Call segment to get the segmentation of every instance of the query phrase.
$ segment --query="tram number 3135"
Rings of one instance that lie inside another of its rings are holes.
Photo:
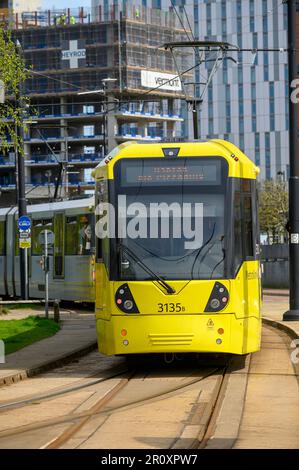
[[[180,303],[158,303],[158,312],[160,313],[164,312],[169,313],[177,312],[176,313],[185,311],[185,307]]]

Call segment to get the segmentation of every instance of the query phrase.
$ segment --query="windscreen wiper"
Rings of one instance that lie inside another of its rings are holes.
[[[120,243],[119,244],[120,248],[125,252],[138,264],[149,274],[153,276],[157,281],[158,283],[164,287],[168,294],[174,294],[176,291],[162,278],[150,269],[131,249],[124,245]]]

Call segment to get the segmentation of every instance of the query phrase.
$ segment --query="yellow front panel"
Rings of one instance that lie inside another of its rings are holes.
[[[176,315],[168,316],[157,315],[153,316],[133,315],[123,317],[119,316],[114,316],[111,321],[97,319],[97,326],[99,350],[107,355],[118,354],[155,353],[174,352],[212,352],[242,354],[259,350],[259,340],[260,320],[253,317],[246,319],[239,320],[233,315],[216,314],[206,315],[186,315],[180,316]],[[125,329],[128,334],[124,337],[121,333]],[[217,333],[220,328],[224,330],[223,334]],[[221,345],[216,342],[221,340]]]
[[[98,339],[100,351],[106,354],[126,354],[158,352],[216,352],[242,354],[259,350],[261,325],[260,310],[260,291],[259,264],[256,260],[243,263],[236,278],[232,280],[219,280],[229,290],[229,300],[226,307],[220,313],[208,313],[204,311],[216,280],[198,281],[169,281],[170,285],[176,289],[176,294],[172,295],[167,294],[153,281],[128,281],[129,287],[139,310],[140,314],[125,314],[117,306],[115,302],[115,292],[125,281],[109,281],[103,264],[97,264],[97,291],[96,310]],[[169,305],[178,303],[185,308],[178,314],[164,310],[163,315],[159,311],[159,305]],[[120,334],[124,328],[129,334],[125,337]],[[217,332],[219,328],[225,329],[223,336]],[[217,344],[216,339],[221,339],[221,344]],[[128,345],[123,344],[123,340],[128,340]]]

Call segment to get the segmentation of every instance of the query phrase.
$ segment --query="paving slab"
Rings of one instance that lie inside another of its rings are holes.
[[[60,317],[62,322],[60,331],[51,337],[44,339],[6,356],[4,364],[0,364],[0,385],[7,385],[45,371],[57,366],[61,365],[67,361],[86,353],[96,348],[96,339],[95,318],[92,312],[69,310],[61,310]],[[19,319],[34,315],[44,316],[43,312],[30,309],[21,309],[13,311],[6,315],[1,316],[0,319]],[[53,313],[50,310],[50,319]]]
[[[282,296],[277,295],[271,291],[272,292],[264,291],[262,309],[262,315],[265,320],[265,324],[271,324],[275,327],[282,329],[289,334],[294,338],[299,338],[299,321],[283,321],[283,315],[289,308],[289,299],[288,295]]]
[[[238,437],[233,448],[260,449],[299,449],[299,424],[298,420],[299,412],[298,378],[295,374],[290,357],[289,340],[285,334],[273,329],[267,328],[262,337],[262,350],[252,355],[249,374],[243,415]],[[264,341],[267,341],[268,347],[264,348]],[[277,349],[277,342],[280,342],[281,348]]]

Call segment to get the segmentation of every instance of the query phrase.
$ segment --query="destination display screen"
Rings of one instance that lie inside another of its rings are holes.
[[[159,159],[130,159],[122,160],[121,165],[121,186],[134,186],[142,184],[145,186],[182,185],[194,185],[198,184],[205,185],[217,185],[221,184],[221,163],[220,159],[188,158],[181,158],[169,160]]]

